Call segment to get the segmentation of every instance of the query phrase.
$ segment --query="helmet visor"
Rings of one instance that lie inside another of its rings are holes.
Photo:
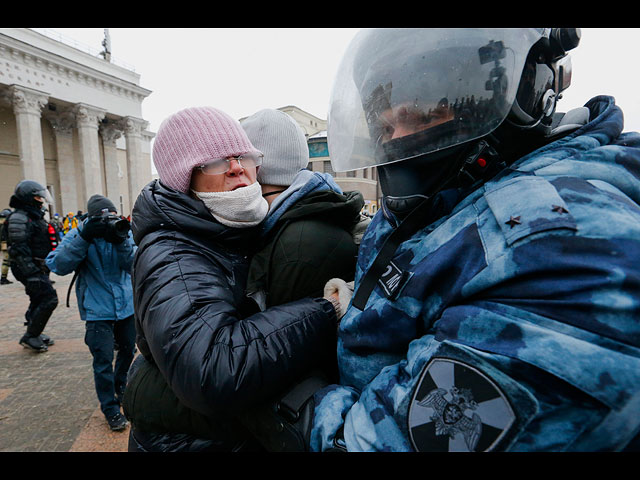
[[[382,29],[361,31],[353,40],[344,56],[334,83],[328,117],[328,146],[334,171],[344,171],[392,163],[464,143],[489,134],[504,121],[514,101],[525,61],[531,46],[543,36],[543,29]]]
[[[43,188],[34,192],[34,197],[37,196],[41,197],[45,204],[51,205],[53,204],[53,200],[51,195],[48,189],[47,188]]]

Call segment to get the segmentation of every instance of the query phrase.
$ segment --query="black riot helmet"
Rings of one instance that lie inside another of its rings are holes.
[[[48,204],[52,204],[53,202],[52,198],[48,190],[37,182],[32,180],[23,180],[16,185],[12,199],[12,201],[14,196],[18,201],[24,205],[34,206],[40,208],[43,203]],[[34,197],[41,197],[43,201],[37,201]],[[22,206],[20,205],[9,205],[12,206]]]
[[[381,187],[385,196],[420,194],[430,195],[442,185],[457,177],[469,151],[483,150],[479,142],[499,133],[502,126],[543,137],[551,132],[551,118],[561,92],[570,85],[571,67],[567,52],[579,43],[580,29],[400,29],[365,29],[354,38],[343,57],[333,88],[328,120],[328,143],[333,169],[339,172],[375,166],[379,167]],[[393,174],[408,170],[401,182],[392,180]]]
[[[0,219],[3,218],[7,218],[10,214],[11,216],[12,210],[8,209],[2,209],[4,210],[0,211]]]

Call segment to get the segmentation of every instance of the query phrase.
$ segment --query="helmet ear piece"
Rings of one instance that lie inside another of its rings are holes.
[[[577,47],[581,38],[581,30],[578,28],[552,28],[549,35],[550,45],[556,57],[563,57],[568,51]]]
[[[577,47],[580,40],[580,29],[570,28],[551,28],[548,37],[542,38],[530,51],[520,81],[517,94],[510,113],[510,121],[522,128],[532,128],[545,123],[553,115],[557,101],[561,97],[561,93],[568,88],[571,82],[571,60],[567,52]]]
[[[523,128],[533,128],[543,122],[554,113],[558,96],[550,84],[541,89],[530,91],[517,96],[511,108],[508,119],[514,124]]]
[[[555,63],[552,58],[550,42],[545,38],[532,47],[523,69],[515,98],[509,116],[511,123],[521,128],[530,129],[546,124],[555,111],[556,103],[559,97],[559,91],[558,87],[561,83]]]

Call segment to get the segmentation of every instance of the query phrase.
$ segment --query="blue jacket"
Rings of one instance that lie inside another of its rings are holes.
[[[99,238],[87,243],[78,233],[83,224],[67,233],[58,247],[47,255],[45,262],[51,271],[59,275],[66,275],[78,269],[78,276],[76,282],[76,293],[81,319],[87,321],[121,320],[134,315],[133,296],[131,278],[131,269],[137,247],[130,232],[127,238],[120,244],[116,245]]]
[[[640,134],[623,132],[623,115],[612,98],[600,96],[587,103],[591,121],[574,132],[527,155],[457,203],[450,212],[401,243],[392,260],[401,276],[390,298],[378,283],[362,311],[351,305],[340,323],[338,346],[340,385],[332,385],[317,393],[311,448],[321,451],[344,447],[350,451],[450,451],[454,450],[587,451],[624,449],[640,430]],[[369,226],[359,250],[355,289],[393,228],[380,212]]]

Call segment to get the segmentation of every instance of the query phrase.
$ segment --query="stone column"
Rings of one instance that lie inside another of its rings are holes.
[[[55,111],[45,110],[44,116],[51,124],[54,131],[56,142],[57,165],[60,182],[61,205],[60,212],[63,215],[71,211],[75,212],[80,209],[84,210],[81,206],[78,199],[73,142],[73,129],[75,126],[75,116],[73,112],[69,110]]]
[[[151,142],[156,134],[147,130],[143,130],[142,134],[143,156],[144,158],[141,164],[141,172],[144,185],[148,184],[152,179],[153,177],[151,165],[152,154],[151,149]]]
[[[10,95],[16,119],[20,160],[23,178],[38,181],[43,187],[47,186],[41,126],[40,122],[42,109],[48,102],[48,96],[44,93],[23,87],[15,85],[10,89]]]
[[[113,124],[109,123],[105,124],[104,123],[99,126],[99,131],[102,138],[104,155],[106,182],[106,190],[105,194],[117,207],[120,214],[123,214],[120,211],[120,179],[122,174],[118,164],[116,142],[118,138],[122,136],[122,131]]]
[[[100,161],[100,154],[98,132],[99,123],[105,116],[106,112],[91,106],[83,104],[76,104],[75,109],[80,155],[80,162],[82,173],[83,184],[78,192],[80,205],[85,206],[82,210],[86,210],[86,201],[94,194],[104,194],[102,186],[102,171]]]
[[[142,136],[142,131],[148,126],[148,122],[134,117],[125,117],[123,121],[126,142],[127,156],[128,186],[129,210],[126,214],[130,213],[140,192],[147,182],[147,178],[143,176]]]

